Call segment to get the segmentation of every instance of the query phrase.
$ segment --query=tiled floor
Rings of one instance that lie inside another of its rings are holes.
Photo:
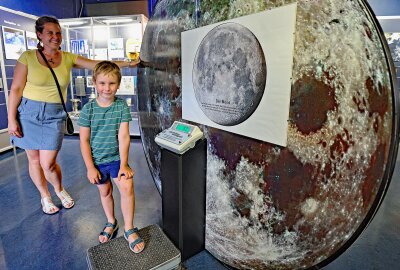
[[[89,183],[86,179],[86,170],[80,153],[78,140],[65,139],[59,158],[59,162],[62,168],[65,188],[76,199],[76,204],[71,210],[62,209],[58,214],[50,216],[42,214],[39,196],[28,174],[26,152],[19,152],[16,159],[11,156],[0,160],[0,224],[0,269],[18,270],[27,269],[87,269],[86,252],[88,248],[98,244],[97,236],[105,224],[106,220],[101,207],[97,188]],[[137,140],[131,144],[130,163],[136,172],[135,177],[136,205],[135,226],[141,227],[151,224],[161,224],[161,198],[153,182],[144,157],[141,143]],[[122,225],[122,215],[119,205],[119,194],[115,188],[114,193],[116,201],[116,217]],[[60,207],[61,203],[53,193],[53,200]],[[122,236],[122,230],[118,230],[118,236]]]
[[[58,214],[51,216],[44,215],[41,210],[38,194],[28,175],[26,154],[22,151],[18,151],[15,158],[12,152],[0,154],[0,269],[11,270],[30,269],[87,269],[86,256],[86,250],[90,247],[97,245],[97,236],[106,221],[99,201],[97,189],[86,180],[86,172],[79,148],[79,143],[76,137],[65,139],[59,158],[63,170],[65,187],[72,194],[76,201],[76,206],[69,210],[62,209]],[[345,269],[381,270],[397,269],[400,264],[400,194],[400,166],[397,164],[388,193],[380,209],[371,224],[348,250],[324,269],[328,270]],[[161,224],[161,198],[153,182],[144,157],[142,146],[139,140],[134,139],[131,146],[130,159],[132,167],[136,170],[135,181],[136,204],[135,225],[141,227],[151,224]],[[211,256],[208,252],[204,251],[185,262],[185,267],[190,270],[220,270],[227,268]],[[122,215],[120,209],[116,207],[116,218],[122,221]],[[119,206],[119,196],[115,190],[116,206]],[[62,205],[54,194],[53,199],[58,206]],[[121,229],[117,236],[123,235]]]

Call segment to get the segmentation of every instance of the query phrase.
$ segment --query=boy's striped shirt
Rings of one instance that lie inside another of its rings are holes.
[[[88,127],[91,129],[90,142],[92,152],[93,160],[96,165],[107,163],[120,159],[119,152],[118,135],[120,124],[123,122],[128,122],[132,120],[129,108],[124,100],[116,97],[114,102],[108,107],[100,107],[97,103],[95,99],[85,104],[80,113],[78,124],[83,127]]]

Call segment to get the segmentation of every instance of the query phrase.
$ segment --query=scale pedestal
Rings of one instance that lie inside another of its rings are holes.
[[[206,163],[206,139],[201,139],[196,142],[195,146],[181,155],[165,149],[161,150],[161,170],[162,192],[162,207],[163,229],[166,234],[181,252],[183,261],[203,250],[205,245],[205,225]]]

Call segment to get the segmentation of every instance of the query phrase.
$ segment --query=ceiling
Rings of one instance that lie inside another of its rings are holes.
[[[139,1],[144,1],[142,0],[82,0],[86,3],[84,4],[96,4],[105,3],[118,2],[122,2]]]

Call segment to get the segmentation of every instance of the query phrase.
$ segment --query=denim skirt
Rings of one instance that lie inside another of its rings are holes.
[[[24,98],[23,97],[18,108],[18,115],[17,115],[21,129],[22,129],[23,137],[19,138],[11,136],[10,140],[12,144],[23,149],[36,150],[60,150],[61,148],[64,135],[66,117],[66,113],[63,109],[62,104],[36,101]]]

